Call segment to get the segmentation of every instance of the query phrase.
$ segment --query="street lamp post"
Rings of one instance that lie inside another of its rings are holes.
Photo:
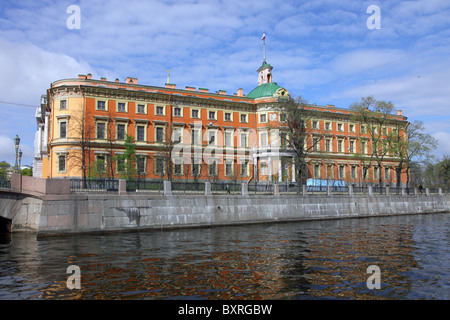
[[[18,159],[19,163],[18,161],[19,164],[18,173],[22,172],[21,171],[21,162],[22,154],[23,154],[21,150],[22,149],[19,149],[18,154]]]
[[[17,173],[19,172],[18,167],[18,152],[20,141],[20,139],[16,133],[16,137],[14,138],[15,150],[16,159],[15,162],[15,172]]]

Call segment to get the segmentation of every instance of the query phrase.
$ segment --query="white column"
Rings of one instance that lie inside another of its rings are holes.
[[[256,180],[254,181],[259,180],[257,175],[258,175],[257,159],[257,157],[253,157],[254,171],[254,178],[252,179]]]
[[[272,181],[272,158],[269,154],[268,159],[268,168],[269,180]]]
[[[296,171],[295,160],[296,159],[292,158],[292,182],[296,183],[294,182],[296,182],[296,177],[295,179]]]
[[[282,180],[282,162],[280,158],[278,158],[278,181],[281,182]]]

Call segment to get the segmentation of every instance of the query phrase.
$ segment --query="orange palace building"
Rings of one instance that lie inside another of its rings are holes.
[[[294,153],[286,144],[286,136],[277,106],[282,99],[289,96],[289,91],[272,81],[272,66],[264,60],[258,71],[258,86],[246,95],[241,88],[232,94],[222,91],[211,92],[205,88],[186,87],[182,89],[171,83],[166,83],[164,87],[141,85],[136,78],[127,77],[126,82],[93,79],[90,74],[53,82],[41,100],[41,108],[36,109],[37,129],[35,140],[35,156],[33,174],[38,177],[49,178],[82,178],[84,170],[87,176],[97,175],[114,178],[122,178],[124,163],[118,156],[125,153],[125,138],[130,135],[135,139],[136,177],[148,179],[183,179],[204,181],[213,179],[217,181],[234,180],[257,182],[282,182],[296,183]],[[304,107],[317,110],[320,117],[311,120],[310,133],[307,143],[311,144],[318,133],[323,137],[313,152],[307,156],[308,173],[306,178],[339,180],[349,184],[360,185],[362,181],[377,184],[381,174],[384,184],[396,184],[394,168],[398,160],[388,155],[384,160],[381,172],[373,162],[368,168],[367,175],[363,180],[363,168],[368,163],[354,154],[369,157],[370,136],[362,130],[362,125],[354,120],[349,109],[337,108],[333,105],[319,106],[314,104]],[[406,118],[399,112],[391,117],[395,121],[407,122]],[[102,170],[93,170],[94,166],[102,166]],[[402,175],[402,184],[407,180]]]

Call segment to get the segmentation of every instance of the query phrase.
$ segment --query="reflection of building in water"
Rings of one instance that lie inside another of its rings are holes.
[[[414,248],[411,230],[403,229],[401,233],[394,227],[385,228],[381,225],[373,228],[362,229],[358,231],[354,230],[344,230],[340,233],[329,233],[325,230],[309,242],[308,251],[303,264],[307,271],[306,276],[311,287],[308,294],[317,297],[331,297],[347,299],[388,299],[391,295],[396,298],[407,295],[411,288],[411,282],[402,273],[417,265],[410,253]],[[367,281],[372,274],[366,272],[369,265],[377,265],[381,270],[381,289],[368,290]],[[377,290],[386,292],[377,296]]]
[[[211,299],[274,299],[283,298],[282,289],[284,285],[280,279],[279,273],[281,268],[276,255],[248,254],[239,250],[224,252],[219,252],[201,256],[186,254],[168,260],[157,257],[148,257],[120,266],[96,263],[83,267],[82,283],[81,290],[67,290],[65,282],[58,282],[43,290],[42,298],[51,299],[72,298],[93,299],[114,299],[121,298],[125,299],[150,298],[158,299],[182,297],[203,297]],[[247,248],[253,252],[258,251],[262,248]]]

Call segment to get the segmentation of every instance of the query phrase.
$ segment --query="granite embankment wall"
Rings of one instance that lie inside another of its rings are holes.
[[[0,190],[0,229],[15,232],[36,232],[39,236],[99,232],[114,232],[193,227],[205,227],[225,225],[328,219],[335,219],[410,214],[439,213],[450,212],[450,194],[443,194],[441,189],[438,194],[430,194],[427,188],[426,194],[402,195],[384,194],[354,195],[351,190],[348,195],[334,194],[313,195],[304,193],[299,195],[287,195],[276,193],[272,195],[250,195],[245,191],[239,195],[210,195],[210,186],[205,187],[205,195],[172,195],[170,191],[170,183],[165,184],[164,194],[160,195],[148,193],[127,193],[124,184],[120,184],[118,193],[71,193],[69,180],[27,178],[13,175],[11,190]]]
[[[384,196],[380,195],[366,196],[359,195],[351,196],[342,195],[328,196],[261,196],[198,196],[165,196],[101,194],[76,194],[55,196],[51,195],[39,197],[29,196],[14,200],[12,195],[8,199],[2,193],[0,211],[9,208],[18,212],[12,219],[12,231],[33,231],[42,236],[90,232],[110,232],[191,227],[203,227],[239,224],[328,219],[334,219],[391,215],[433,213],[450,212],[450,195]]]

